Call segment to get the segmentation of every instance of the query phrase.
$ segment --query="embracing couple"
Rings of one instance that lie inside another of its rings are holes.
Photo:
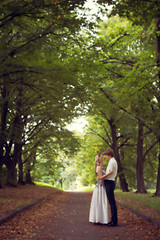
[[[114,194],[115,184],[115,180],[117,175],[118,165],[117,167],[117,162],[114,157],[114,153],[112,149],[106,149],[103,154],[98,154],[95,158],[95,171],[98,176],[97,179],[97,183],[93,192],[93,193],[90,206],[89,218],[89,222],[94,223],[106,224],[108,226],[116,226],[118,225],[117,212],[117,208]],[[108,165],[106,171],[105,171],[103,167],[104,157],[108,159]],[[109,221],[109,216],[108,203],[109,202],[111,210],[111,221]]]

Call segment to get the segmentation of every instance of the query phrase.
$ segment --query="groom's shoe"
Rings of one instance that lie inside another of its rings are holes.
[[[107,224],[106,225],[108,226],[113,222],[111,221]]]
[[[108,223],[107,226],[118,226],[118,224],[111,221],[111,222]]]

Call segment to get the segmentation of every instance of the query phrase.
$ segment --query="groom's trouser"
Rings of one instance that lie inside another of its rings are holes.
[[[116,224],[118,223],[117,214],[117,209],[114,193],[115,185],[115,181],[109,180],[104,180],[105,187],[107,195],[108,200],[111,208],[111,221]]]

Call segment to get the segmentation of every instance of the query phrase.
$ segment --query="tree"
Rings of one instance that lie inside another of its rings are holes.
[[[160,79],[160,72],[159,68],[160,64],[160,37],[159,33],[160,27],[160,1],[154,0],[138,0],[134,1],[130,0],[115,1],[100,0],[97,2],[103,3],[107,3],[113,5],[113,8],[110,15],[113,15],[118,14],[119,16],[126,17],[130,20],[135,24],[139,26],[145,26],[147,32],[149,29],[154,28],[155,34],[151,36],[150,41],[147,43],[152,42],[153,38],[155,38],[155,42],[154,47],[152,54],[152,56],[155,55],[156,59],[156,71],[154,71],[154,79],[153,83],[152,88],[154,92],[154,99],[150,100],[151,106],[153,110],[155,116],[155,109],[158,114],[156,114],[156,131],[152,125],[152,127],[153,131],[159,142],[160,140],[159,134],[160,130],[159,119],[160,99],[159,95]],[[160,183],[160,177],[156,180],[158,181],[157,185],[159,185]],[[155,103],[156,103],[156,107],[155,107]]]
[[[134,26],[131,22],[117,16],[116,16],[105,22],[101,23],[97,37],[93,42],[92,49],[88,52],[88,69],[92,65],[92,69],[90,72],[90,83],[87,82],[90,103],[91,115],[96,114],[103,115],[104,119],[113,120],[110,121],[112,128],[112,135],[115,140],[113,145],[111,145],[117,153],[116,141],[122,139],[120,135],[125,136],[119,146],[119,151],[121,145],[123,146],[127,145],[129,140],[133,138],[134,134],[132,128],[126,129],[127,125],[133,126],[137,132],[137,143],[132,146],[136,146],[140,139],[144,142],[149,142],[146,138],[146,134],[150,135],[157,132],[158,128],[158,123],[159,111],[154,112],[158,106],[154,96],[159,92],[155,92],[154,81],[155,81],[154,68],[156,65],[156,57],[152,56],[154,45],[154,37],[151,42],[148,38],[154,36],[153,31],[149,30],[146,34],[146,30],[142,27]],[[144,155],[144,145],[140,144],[138,147],[137,164],[141,164],[142,168],[137,167],[137,177],[141,174],[143,179],[143,169],[144,159],[155,144],[157,144],[157,139],[152,139],[153,141],[148,147]],[[138,132],[138,124],[143,124],[146,133],[142,136],[142,131]],[[139,192],[141,191],[139,185],[141,181],[137,180]],[[114,134],[117,127],[117,136]],[[151,43],[147,45],[148,41]]]
[[[76,115],[79,108],[81,100],[77,94],[79,87],[75,74],[77,70],[68,64],[68,58],[72,58],[69,50],[77,40],[75,37],[78,33],[83,20],[77,17],[76,10],[78,6],[81,7],[85,1],[62,1],[58,2],[54,1],[50,2],[44,0],[36,1],[17,1],[15,2],[8,0],[2,2],[0,9],[0,13],[1,17],[0,22],[1,34],[0,32],[1,50],[1,55],[0,59],[1,69],[0,75],[1,91],[1,103],[0,154],[0,167],[6,164],[8,171],[14,172],[17,162],[19,162],[19,167],[22,168],[22,161],[21,156],[24,145],[29,141],[43,129],[53,125],[59,128],[64,127],[66,121],[70,121]],[[19,176],[19,182],[23,181],[21,176]],[[10,178],[8,173],[8,184]]]
[[[159,161],[158,165],[158,169],[157,180],[157,184],[156,189],[155,196],[160,196],[160,180],[159,182],[160,174],[160,153],[158,156],[158,161]]]

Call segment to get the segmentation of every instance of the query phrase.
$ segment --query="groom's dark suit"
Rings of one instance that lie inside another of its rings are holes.
[[[111,208],[111,221],[112,221],[114,225],[117,225],[118,224],[117,215],[117,209],[114,195],[115,183],[115,181],[109,180],[104,180],[105,187],[107,195],[108,200]]]
[[[110,171],[114,172],[105,179],[104,180],[105,187],[108,199],[111,209],[111,221],[113,225],[117,225],[118,224],[117,213],[117,208],[114,194],[115,184],[115,179],[117,175],[117,163],[115,159],[113,158],[112,157],[109,161],[106,172],[107,174],[109,170]]]

